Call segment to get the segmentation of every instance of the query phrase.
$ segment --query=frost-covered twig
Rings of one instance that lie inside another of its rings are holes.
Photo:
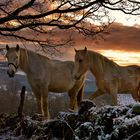
[[[137,137],[138,134],[139,136],[140,132],[140,131],[138,131],[132,135],[128,137],[128,140],[132,140]]]

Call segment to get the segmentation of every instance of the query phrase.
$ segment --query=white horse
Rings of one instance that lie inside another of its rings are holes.
[[[74,62],[70,61],[61,61],[51,60],[48,58],[22,48],[19,48],[19,45],[13,48],[9,48],[9,47],[10,46],[6,45],[7,52],[6,56],[8,61],[8,70],[7,72],[10,77],[13,77],[19,67],[27,74],[27,77],[30,84],[35,95],[37,102],[39,113],[41,113],[46,117],[44,118],[49,118],[48,103],[48,91],[55,92],[68,92],[70,99],[70,107],[72,110],[76,108],[79,104],[81,101],[83,96],[84,80],[84,76],[79,80],[78,81],[74,79]]]
[[[140,101],[140,67],[135,65],[125,66],[120,66],[111,60],[110,60],[106,57],[96,52],[87,50],[86,46],[85,49],[81,50],[77,50],[75,49],[76,54],[75,55],[75,66],[76,68],[75,79],[78,79],[85,74],[87,70],[90,70],[95,77],[96,79],[98,90],[94,93],[92,95],[90,99],[97,97],[106,93],[110,94],[112,97],[113,104],[116,105],[117,103],[117,93],[126,93],[131,92],[134,99],[134,100],[139,101]]]

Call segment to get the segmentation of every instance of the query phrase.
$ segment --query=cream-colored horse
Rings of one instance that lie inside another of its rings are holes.
[[[31,86],[36,98],[38,107],[39,113],[41,113],[47,118],[49,117],[48,104],[48,91],[55,92],[68,92],[70,99],[70,107],[72,110],[76,108],[79,103],[81,102],[83,94],[84,80],[84,76],[79,80],[78,81],[74,79],[74,62],[70,61],[61,61],[51,60],[48,58],[44,56],[42,56],[31,51],[28,51],[22,48],[21,47],[20,49],[18,44],[15,48],[10,48],[8,47],[10,46],[6,45],[7,52],[6,56],[8,61],[8,67],[9,67],[7,72],[10,77],[14,76],[18,68],[18,67],[26,73],[29,83]]]
[[[131,92],[134,99],[134,100],[139,101],[140,101],[140,95],[139,97],[140,91],[140,67],[135,65],[127,66],[119,66],[119,65],[100,54],[96,52],[87,50],[86,46],[85,49],[81,50],[77,50],[75,49],[76,54],[75,55],[75,66],[76,68],[75,79],[80,79],[81,76],[84,75],[87,70],[90,70],[95,77],[96,78],[96,82],[98,89],[95,93],[93,93],[90,99],[92,99],[105,93],[111,94],[113,103],[115,106],[117,103],[117,93],[126,93]]]

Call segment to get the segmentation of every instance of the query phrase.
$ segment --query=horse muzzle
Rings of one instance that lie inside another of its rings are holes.
[[[81,76],[82,75],[74,75],[74,79],[76,80],[80,80]]]
[[[15,72],[12,70],[7,70],[7,73],[9,76],[11,78],[15,76]]]
[[[14,77],[18,67],[13,63],[8,63],[8,68],[7,73],[9,76],[10,77]]]

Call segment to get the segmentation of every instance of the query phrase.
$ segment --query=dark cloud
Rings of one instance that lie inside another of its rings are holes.
[[[67,30],[69,31],[63,30],[56,30],[52,33],[54,34],[40,35],[34,35],[40,39],[52,39],[56,40],[65,39],[69,38],[70,36],[73,38],[74,42],[74,47],[79,48],[83,48],[86,46],[91,49],[100,50],[113,50],[132,51],[140,51],[140,28],[139,26],[135,27],[124,26],[121,24],[117,23],[113,23],[108,30],[108,33],[100,33],[102,34],[95,36],[97,37],[85,37],[73,30]],[[13,44],[17,43],[17,40],[13,40],[15,39],[9,37],[7,38],[2,38],[1,36],[0,44],[7,43]],[[22,33],[23,34],[27,37],[34,37],[32,32],[24,30]]]
[[[105,41],[98,44],[104,45],[109,49],[117,50],[132,51],[140,51],[140,28],[138,27],[134,27],[134,26],[132,27],[124,26],[121,24],[114,24],[110,27],[109,32],[111,33],[106,36],[105,37]]]
[[[95,36],[97,37],[84,37],[78,33],[74,31],[65,32],[63,31],[59,32],[58,30],[56,33],[57,36],[64,38],[70,34],[73,38],[75,43],[74,47],[80,48],[84,48],[86,46],[91,49],[99,50],[103,49],[104,50],[112,50],[129,51],[139,51],[140,53],[140,26],[132,26],[134,27],[126,26],[121,25],[123,24],[115,23],[114,23],[109,27],[108,32],[109,33],[100,33],[102,34]]]

